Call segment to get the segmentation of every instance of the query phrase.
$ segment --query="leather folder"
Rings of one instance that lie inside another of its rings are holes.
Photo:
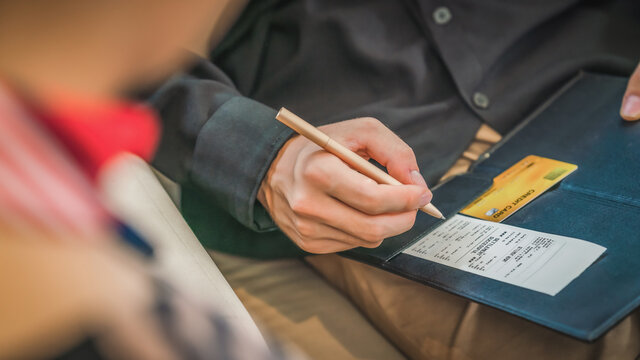
[[[385,240],[380,247],[373,249],[358,248],[341,254],[419,282],[507,312],[584,341],[594,341],[640,305],[640,123],[626,122],[619,117],[619,109],[627,82],[626,78],[582,73],[574,79],[475,163],[469,172],[455,177],[433,189],[435,203],[445,216],[450,217],[459,211],[490,187],[493,178],[527,155],[537,155],[579,165],[578,170],[551,189],[506,219],[503,223],[528,229],[572,237],[599,244],[607,248],[605,254],[556,295],[551,296],[401,253],[408,247],[433,230],[441,221],[419,212],[414,228],[407,233]]]

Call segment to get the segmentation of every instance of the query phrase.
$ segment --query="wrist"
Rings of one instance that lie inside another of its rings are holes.
[[[269,198],[271,197],[266,194],[270,191],[267,190],[268,185],[266,183],[266,178],[262,182],[258,190],[258,192],[256,198],[258,201],[270,215],[271,214],[270,207],[271,209]]]
[[[283,191],[292,187],[292,176],[291,170],[295,165],[295,159],[290,156],[292,154],[298,154],[301,150],[295,146],[291,147],[299,137],[295,136],[284,143],[271,163],[261,183],[257,193],[256,198],[262,205],[272,218],[274,217],[274,203],[275,197],[282,193]],[[292,150],[292,152],[287,150]]]

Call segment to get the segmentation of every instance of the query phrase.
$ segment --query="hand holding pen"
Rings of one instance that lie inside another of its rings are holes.
[[[362,117],[325,126],[318,128],[337,143],[344,145],[348,150],[366,158],[373,158],[387,168],[392,177],[402,185],[389,185],[373,179],[335,155],[326,151],[303,136],[296,136],[287,142],[273,162],[259,190],[258,198],[281,229],[302,249],[314,253],[327,253],[345,250],[359,246],[376,247],[386,238],[405,232],[414,225],[417,210],[430,203],[432,195],[419,172],[415,156],[409,146],[376,119]]]

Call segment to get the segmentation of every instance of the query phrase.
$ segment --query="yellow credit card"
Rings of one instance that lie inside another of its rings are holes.
[[[533,155],[529,155],[493,179],[493,186],[461,211],[460,213],[481,219],[497,222],[502,221],[572,173],[579,167],[576,165]]]

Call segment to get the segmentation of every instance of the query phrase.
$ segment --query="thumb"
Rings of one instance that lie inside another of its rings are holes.
[[[640,119],[640,63],[630,78],[627,87],[623,100],[620,112],[622,118],[628,121],[634,121]]]

